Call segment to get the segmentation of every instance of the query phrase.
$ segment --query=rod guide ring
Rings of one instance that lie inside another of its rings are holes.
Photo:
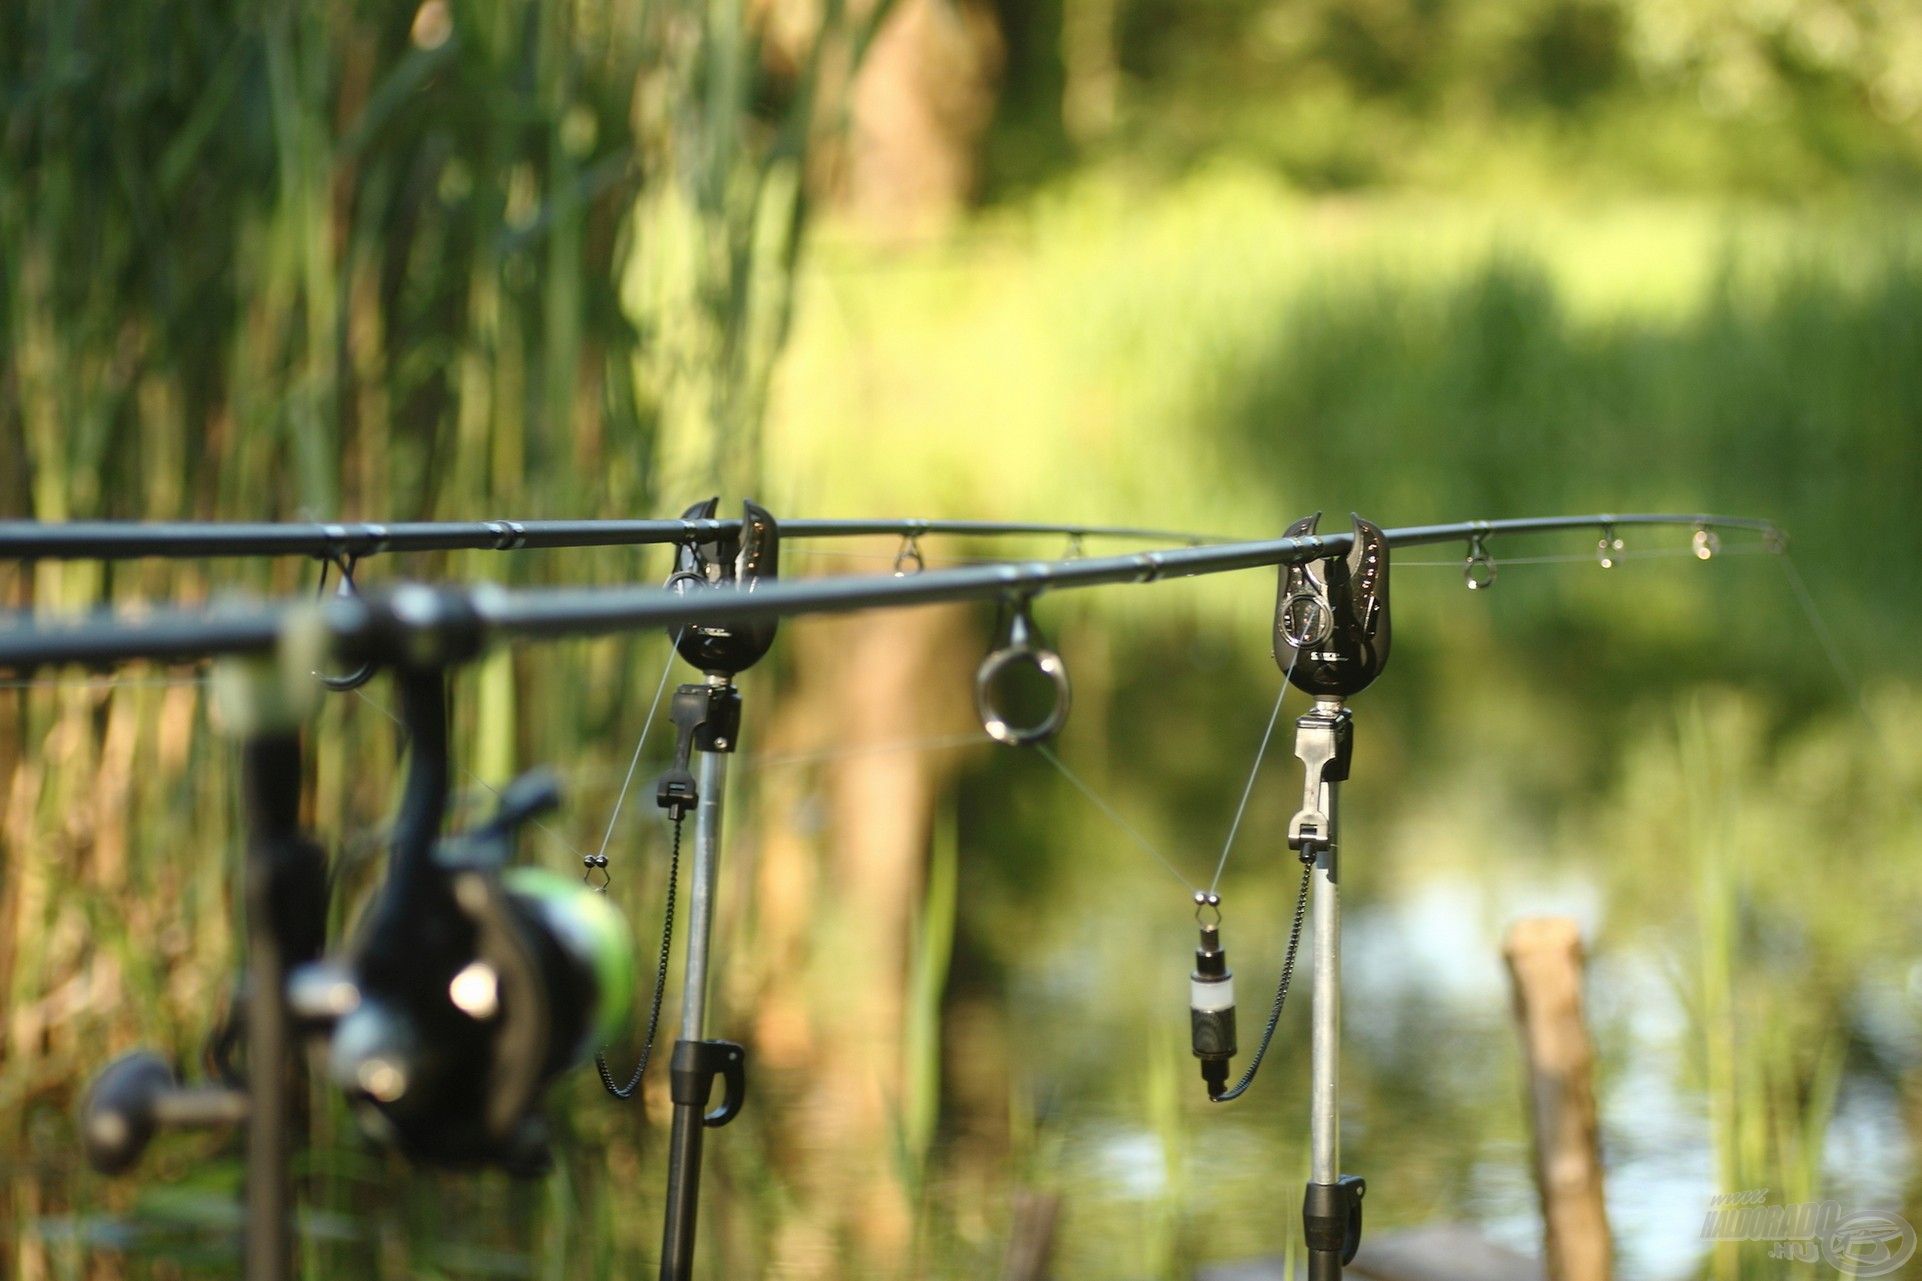
[[[925,558],[919,543],[920,533],[910,532],[903,536],[902,542],[894,557],[892,569],[894,577],[904,577],[921,573],[925,568]]]
[[[990,652],[979,665],[975,679],[975,703],[984,731],[994,740],[1007,746],[1024,746],[1042,742],[1056,734],[1065,723],[1071,704],[1071,688],[1065,664],[1060,655],[1040,641],[1029,615],[1029,601],[1025,597],[1015,604],[1005,643]],[[1055,700],[1046,715],[1033,725],[1015,725],[997,704],[995,685],[1004,673],[1022,663],[1031,667],[1051,682]]]
[[[1484,541],[1485,533],[1477,532],[1471,536],[1470,551],[1465,561],[1463,571],[1464,582],[1470,591],[1484,590],[1493,586],[1498,576],[1498,565],[1486,549]]]
[[[1601,568],[1608,569],[1616,566],[1619,556],[1625,549],[1624,540],[1617,535],[1614,523],[1606,520],[1602,525],[1602,531],[1597,548],[1597,559]]]

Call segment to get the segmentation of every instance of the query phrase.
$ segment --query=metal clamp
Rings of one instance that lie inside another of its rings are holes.
[[[708,1128],[718,1128],[726,1125],[738,1115],[746,1099],[745,1051],[740,1044],[723,1040],[695,1041],[683,1039],[676,1042],[670,1063],[669,1075],[671,1100],[675,1104],[701,1109],[701,1124]],[[723,1081],[723,1098],[713,1109],[707,1109],[716,1077]]]
[[[1304,762],[1304,789],[1301,809],[1290,819],[1287,842],[1290,849],[1298,851],[1304,863],[1313,863],[1317,848],[1327,848],[1332,842],[1332,823],[1322,804],[1323,786],[1347,779],[1352,759],[1352,714],[1336,699],[1325,699],[1297,720],[1296,756]]]
[[[670,717],[677,731],[673,762],[657,783],[656,802],[676,823],[694,810],[699,800],[698,785],[692,767],[691,752],[734,752],[741,719],[741,695],[730,682],[687,683],[677,687],[670,708]]]
[[[1052,737],[1064,725],[1071,705],[1071,689],[1064,662],[1058,654],[1042,643],[1030,617],[1028,598],[1023,598],[1015,604],[1005,643],[988,654],[978,668],[975,681],[975,704],[985,732],[998,742],[1012,746],[1030,745]],[[1040,722],[1030,726],[1016,726],[1002,713],[995,700],[995,685],[1001,675],[1016,664],[1028,664],[1051,682],[1056,696],[1050,711]]]
[[[1366,1182],[1361,1176],[1341,1175],[1334,1184],[1308,1183],[1303,1206],[1304,1242],[1310,1254],[1310,1277],[1328,1276],[1327,1262],[1336,1258],[1343,1267],[1352,1263],[1358,1251],[1363,1229],[1363,1202],[1366,1192]],[[1340,1275],[1337,1267],[1331,1275]]]

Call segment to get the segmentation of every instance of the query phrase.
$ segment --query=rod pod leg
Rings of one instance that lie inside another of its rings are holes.
[[[289,1162],[294,1069],[289,1020],[285,1002],[286,959],[276,929],[276,909],[287,845],[298,836],[300,746],[295,732],[250,735],[243,748],[244,782],[250,825],[245,866],[246,930],[249,982],[246,1024],[248,1052],[244,1274],[248,1281],[283,1281],[292,1275],[293,1199]]]
[[[723,678],[710,677],[707,687],[683,687],[677,697],[698,691],[706,700],[706,713],[697,721],[690,717],[688,741],[699,751],[695,809],[695,857],[689,896],[686,963],[680,1032],[670,1063],[670,1094],[673,1105],[660,1281],[692,1281],[705,1130],[727,1124],[739,1111],[745,1097],[745,1053],[737,1043],[705,1039],[705,1018],[727,755],[734,749],[739,721],[739,693]],[[726,1083],[722,1102],[710,1111],[708,1104],[717,1075]]]
[[[1302,1213],[1310,1281],[1338,1281],[1359,1248],[1365,1182],[1360,1177],[1340,1174],[1339,1117],[1340,1008],[1340,870],[1339,785],[1347,779],[1352,755],[1352,716],[1337,698],[1321,697],[1315,708],[1298,721],[1297,753],[1309,767],[1309,791],[1290,837],[1314,849],[1313,914],[1315,936],[1311,1055],[1311,1175],[1305,1191]]]
[[[299,725],[316,688],[306,679],[290,680],[274,662],[234,662],[215,669],[214,693],[224,719],[240,738],[245,837],[243,869],[244,923],[248,989],[245,1026],[247,1057],[245,1145],[246,1184],[242,1263],[245,1281],[283,1281],[294,1274],[294,1191],[290,1167],[298,1078],[292,1023],[284,989],[289,965],[312,960],[321,947],[325,929],[319,914],[327,896],[323,855],[301,830],[299,810],[303,766]]]

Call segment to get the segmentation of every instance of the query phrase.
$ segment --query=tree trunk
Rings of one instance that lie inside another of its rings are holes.
[[[754,995],[757,1058],[797,1103],[769,1123],[785,1130],[783,1164],[801,1208],[772,1246],[781,1275],[834,1275],[838,1242],[853,1241],[858,1255],[884,1273],[901,1265],[912,1230],[908,1175],[895,1159],[907,1092],[902,1052],[913,923],[921,903],[936,801],[954,764],[954,753],[901,746],[967,728],[965,660],[954,648],[956,611],[936,609],[810,622],[787,636],[799,676],[779,707],[756,772],[761,851],[752,929],[762,970]]]

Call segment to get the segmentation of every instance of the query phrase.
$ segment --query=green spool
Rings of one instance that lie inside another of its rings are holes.
[[[616,1042],[625,1030],[634,999],[637,963],[632,936],[624,917],[604,895],[549,869],[520,867],[508,870],[502,878],[506,889],[538,912],[542,921],[583,969],[593,976],[595,1000],[586,1035],[573,1054],[577,1063],[600,1047]]]

